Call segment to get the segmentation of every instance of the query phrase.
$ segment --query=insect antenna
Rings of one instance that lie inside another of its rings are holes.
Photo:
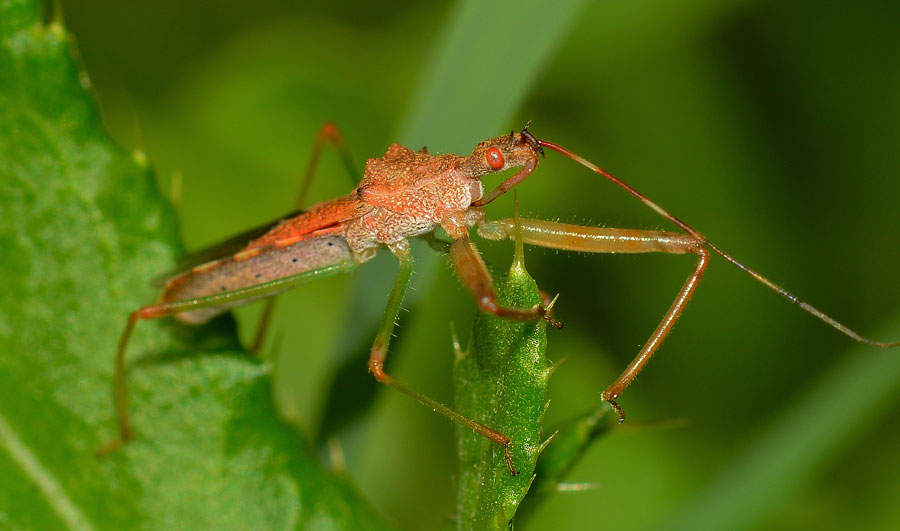
[[[554,150],[577,162],[612,182],[632,195],[663,217],[667,219],[696,239],[702,244],[770,289],[840,332],[858,342],[881,348],[890,348],[900,346],[900,341],[886,342],[873,340],[863,336],[825,313],[789,292],[785,289],[742,263],[722,250],[693,228],[673,215],[628,184],[582,157],[557,144],[544,140],[536,140],[538,145]]]

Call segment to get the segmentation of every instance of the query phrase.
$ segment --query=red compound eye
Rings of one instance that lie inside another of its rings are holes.
[[[496,147],[490,147],[486,152],[486,157],[488,164],[492,169],[497,170],[501,169],[504,165],[505,161],[503,156],[500,150]]]

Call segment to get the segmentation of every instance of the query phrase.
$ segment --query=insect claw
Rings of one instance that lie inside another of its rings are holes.
[[[513,476],[517,476],[519,473],[515,468],[513,464],[511,453],[509,449],[509,443],[504,445],[504,450],[506,463],[510,473]]]
[[[612,398],[605,398],[604,400],[609,403],[612,408],[618,416],[618,423],[621,424],[625,421],[626,416],[624,411],[620,405]]]
[[[102,459],[122,448],[133,437],[130,431],[126,434],[121,435],[99,447],[95,448],[93,452],[95,457]]]
[[[557,329],[560,330],[564,328],[564,323],[560,321],[554,319],[548,315],[544,315],[543,317],[546,322],[553,326]]]

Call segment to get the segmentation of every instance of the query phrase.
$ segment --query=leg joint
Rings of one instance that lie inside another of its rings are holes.
[[[383,359],[371,358],[368,364],[369,370],[377,381],[383,383],[390,381],[390,377],[384,372],[383,367]]]
[[[497,302],[496,298],[491,296],[486,296],[478,299],[477,303],[480,310],[486,313],[489,313],[497,315],[501,313],[501,308]]]
[[[705,246],[703,241],[698,239],[694,239],[694,244],[687,250],[699,256],[700,260],[704,262],[707,261],[710,256],[710,252]]]

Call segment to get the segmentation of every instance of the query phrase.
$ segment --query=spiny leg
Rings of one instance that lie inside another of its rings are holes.
[[[453,241],[450,248],[450,256],[458,275],[463,283],[476,300],[480,310],[500,317],[518,320],[532,320],[543,318],[557,328],[562,328],[562,324],[548,316],[546,308],[539,304],[529,308],[511,308],[503,307],[498,303],[495,290],[491,276],[475,246],[466,236]]]
[[[709,253],[698,240],[689,235],[669,232],[609,228],[589,227],[532,219],[518,219],[521,240],[529,244],[563,250],[600,253],[633,253],[660,252],[672,254],[694,253],[700,256],[695,268],[682,287],[660,323],[634,359],[616,381],[604,390],[601,397],[615,409],[621,423],[626,416],[616,400],[645,366],[669,333],[696,289],[709,260]],[[505,219],[483,224],[479,229],[480,234],[489,239],[500,239],[514,235],[516,220]]]
[[[513,464],[509,447],[510,439],[505,435],[464,416],[448,407],[416,391],[405,384],[395,380],[383,370],[392,333],[412,272],[412,259],[407,241],[391,246],[391,250],[397,257],[400,263],[400,268],[389,297],[388,303],[371,350],[368,364],[370,370],[377,381],[400,391],[436,412],[441,414],[504,447],[506,463],[512,476],[518,474]]]
[[[162,303],[145,306],[131,313],[118,343],[115,361],[114,396],[117,418],[120,429],[119,436],[94,451],[99,456],[104,456],[116,450],[133,438],[134,434],[127,408],[127,392],[125,366],[125,357],[127,346],[136,323],[140,320],[148,320],[199,309],[223,305],[231,302],[273,295],[303,283],[316,279],[331,276],[354,269],[357,265],[352,262],[343,262],[318,269],[311,270],[258,285],[199,298]]]
[[[351,156],[343,140],[343,136],[336,125],[327,121],[319,130],[308,162],[301,181],[301,185],[296,201],[295,207],[298,211],[305,206],[307,197],[313,181],[321,154],[326,144],[330,143],[338,153],[353,184],[357,182],[361,175],[356,173],[356,169]],[[250,348],[251,353],[258,355],[265,341],[276,303],[278,297],[273,297],[266,300]]]

